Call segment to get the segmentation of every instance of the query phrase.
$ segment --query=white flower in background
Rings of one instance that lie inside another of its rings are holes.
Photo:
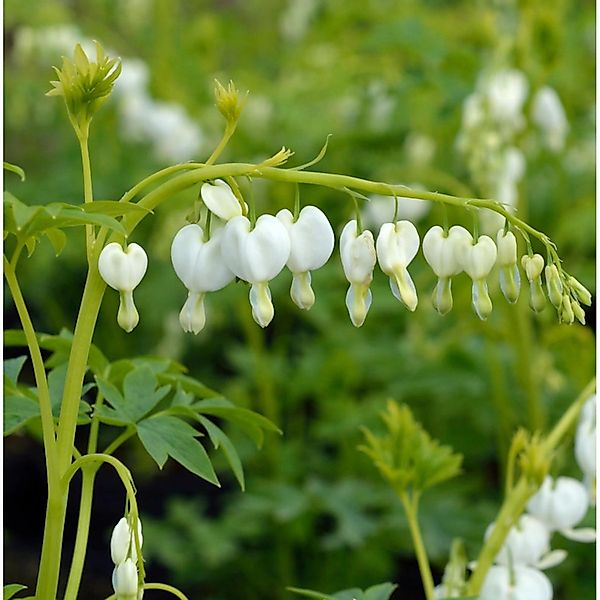
[[[447,233],[441,226],[434,226],[424,236],[422,245],[425,258],[430,267],[438,278],[432,297],[433,306],[439,313],[443,315],[450,311],[453,305],[451,290],[451,277],[460,273],[463,269],[461,258],[464,253],[463,246],[472,244],[472,236],[466,229],[460,226],[453,226]]]
[[[562,561],[566,555],[563,550],[550,553],[550,531],[541,521],[525,513],[520,518],[516,525],[510,530],[501,549],[495,559],[496,564],[508,566],[521,565],[535,567],[539,569],[555,565]],[[492,523],[487,529],[485,535],[486,541],[491,534],[496,524]]]
[[[132,243],[124,250],[119,243],[113,242],[104,247],[99,257],[98,268],[102,279],[111,287],[120,293],[120,303],[117,318],[118,325],[127,332],[131,332],[139,322],[139,316],[133,300],[133,291],[141,281],[146,271],[148,262],[145,251],[138,244]]]
[[[584,482],[589,491],[591,504],[595,503],[596,458],[596,396],[594,395],[587,400],[582,409],[577,428],[575,438],[575,456],[578,464],[584,475]]]
[[[205,326],[204,296],[208,292],[213,292],[221,289],[230,283],[235,277],[222,258],[221,247],[223,229],[214,229],[210,239],[205,241],[203,228],[196,224],[190,224],[180,229],[173,240],[171,248],[171,260],[176,274],[189,291],[188,297],[179,315],[179,321],[184,331],[198,334]]]
[[[500,269],[499,277],[501,290],[508,302],[515,303],[519,297],[520,287],[520,274],[517,263],[517,242],[515,234],[502,228],[498,230],[496,238],[497,250],[497,263]]]
[[[587,488],[580,482],[570,477],[559,477],[555,480],[547,476],[540,489],[530,500],[527,506],[527,511],[546,525],[550,531],[558,531],[566,537],[575,541],[588,542],[595,540],[595,531],[589,528],[579,529],[573,529],[585,517],[589,503]]]
[[[254,320],[262,327],[266,327],[272,320],[274,313],[268,282],[276,276],[284,267],[290,255],[291,243],[285,226],[275,216],[263,214],[257,220],[253,230],[249,220],[243,216],[234,217],[224,227],[221,252],[226,265],[237,277],[252,284],[249,296]]]
[[[365,224],[376,229],[380,228],[383,224],[388,222],[393,218],[395,207],[395,200],[393,196],[389,196],[374,194],[369,196],[370,201],[366,203],[362,211],[362,216]],[[398,209],[396,215],[397,219],[417,222],[427,215],[431,209],[431,201],[416,199],[401,196],[397,196]],[[417,190],[425,191],[425,189],[421,184],[413,183],[406,187]]]
[[[304,206],[300,212],[295,222],[291,211],[284,209],[279,211],[276,216],[285,227],[289,236],[291,245],[290,252],[286,265],[293,275],[293,279],[290,294],[293,301],[300,309],[309,310],[315,302],[315,296],[311,286],[311,271],[321,268],[329,259],[333,251],[334,245],[334,232],[325,214],[315,206]]]
[[[486,116],[485,103],[484,97],[480,93],[474,92],[465,98],[462,108],[462,130],[465,132],[479,127],[484,121]]]
[[[521,129],[524,123],[522,109],[528,93],[529,86],[525,75],[517,69],[506,69],[494,73],[483,81],[483,92],[486,96],[491,117],[495,120],[501,122],[504,127],[517,130]]]
[[[121,60],[121,73],[115,83],[114,91],[117,95],[121,95],[126,97],[135,95],[140,96],[146,96],[150,75],[148,65],[143,61],[139,59],[128,59],[126,58]]]
[[[569,129],[569,125],[562,102],[556,91],[552,87],[544,86],[537,91],[532,102],[531,115],[533,122],[540,128],[545,143],[549,149],[555,152],[560,152],[564,147],[567,134]]]
[[[496,245],[490,237],[482,235],[475,244],[467,244],[462,247],[462,254],[459,259],[463,269],[473,281],[472,288],[472,304],[475,311],[480,319],[485,320],[491,314],[492,308],[492,303],[490,298],[486,279],[495,264],[497,253]]]
[[[382,270],[390,279],[390,285],[392,292],[397,299],[404,303],[410,311],[414,311],[417,306],[418,300],[415,286],[407,268],[419,250],[419,235],[414,225],[409,221],[404,220],[393,223],[384,223],[381,227],[376,243],[376,251],[379,264]]]
[[[206,182],[201,187],[201,192],[202,200],[210,211],[224,221],[228,221],[234,217],[242,215],[242,207],[240,202],[226,182],[220,179],[218,179],[213,182]]]
[[[551,583],[544,573],[535,569],[525,566],[516,566],[511,569],[506,566],[492,566],[487,574],[477,600],[553,600],[553,591]]]
[[[529,302],[530,308],[536,312],[541,312],[544,308],[546,304],[546,300],[542,286],[541,279],[541,274],[544,268],[544,259],[540,254],[535,254],[531,256],[525,255],[521,258],[521,263],[524,270],[530,286],[530,295]]]
[[[118,600],[137,600],[138,596],[138,577],[137,568],[133,560],[129,558],[115,567],[112,580],[114,590]]]
[[[412,131],[407,136],[403,146],[403,150],[408,160],[413,164],[419,166],[425,166],[431,163],[434,157],[436,150],[436,143],[434,139],[427,135],[416,131]]]
[[[319,8],[320,0],[305,0],[298,2],[294,0],[290,0],[280,19],[280,30],[283,38],[290,42],[298,42],[304,37],[310,26],[310,24]]]
[[[365,230],[359,233],[356,220],[352,220],[345,225],[340,238],[340,256],[345,275],[350,284],[346,297],[346,303],[352,323],[356,328],[363,325],[372,301],[372,294],[369,287],[372,281],[374,268],[376,263],[376,251],[373,236],[369,230]]]

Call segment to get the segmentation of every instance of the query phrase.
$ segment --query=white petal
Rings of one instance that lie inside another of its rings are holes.
[[[179,320],[183,330],[188,333],[193,332],[191,333],[197,334],[204,328],[206,321],[204,306],[204,294],[190,292],[186,301],[179,315]]]
[[[447,278],[462,272],[462,267],[461,258],[464,253],[464,247],[472,242],[472,236],[467,230],[460,226],[453,226],[450,230],[447,235],[440,226],[433,226],[425,235],[423,239],[423,253],[427,262],[438,277],[443,278]]]
[[[110,543],[111,557],[114,564],[117,565],[125,561],[128,555],[129,551],[131,531],[127,519],[123,516],[119,521],[113,530]]]
[[[533,256],[524,255],[521,260],[522,267],[525,271],[528,281],[533,281],[539,278],[544,268],[544,260],[542,256],[538,254],[534,254]]]
[[[223,288],[234,279],[234,275],[224,262],[221,251],[221,247],[223,232],[222,228],[213,231],[211,237],[208,241],[204,242],[202,228],[194,224],[183,227],[176,235],[171,246],[171,258],[173,266],[177,275],[188,289],[195,293],[215,291]]]
[[[359,284],[351,284],[346,295],[346,305],[352,322],[355,327],[360,327],[363,325],[372,302],[372,294],[368,286]]]
[[[497,251],[496,246],[490,237],[484,235],[479,237],[477,243],[466,248],[463,260],[463,267],[466,273],[474,280],[484,279],[489,274],[495,263],[497,255]]]
[[[311,272],[306,272],[304,273],[294,273],[290,291],[290,295],[294,303],[300,308],[304,310],[308,310],[315,304],[315,295],[311,285]]]
[[[104,247],[100,255],[98,263],[98,268],[101,276],[106,283],[114,289],[121,291],[132,291],[141,281],[146,271],[148,262],[146,253],[138,244],[134,243],[127,245],[125,252],[119,243],[113,242]]]
[[[555,567],[563,562],[566,558],[568,554],[565,550],[561,549],[556,549],[541,557],[540,559],[534,566],[540,570],[544,570]]]
[[[137,569],[133,561],[129,558],[116,567],[113,577],[113,585],[117,596],[131,596],[136,595],[138,590]]]
[[[274,315],[274,308],[271,299],[271,293],[267,283],[256,283],[251,286],[249,297],[252,308],[252,315],[257,324],[264,328],[270,323]]]
[[[595,529],[591,528],[580,528],[576,529],[564,529],[559,532],[565,537],[570,540],[585,543],[592,543],[596,541],[596,533]]]
[[[240,203],[227,183],[222,180],[215,180],[214,183],[207,182],[202,185],[201,190],[201,195],[204,202],[208,209],[224,221],[228,221],[234,217],[242,215],[242,208]]]
[[[290,239],[285,227],[278,219],[271,215],[264,214],[260,216],[256,222],[254,229],[250,232],[250,221],[244,217],[236,217],[229,221],[224,229],[221,245],[221,251],[226,265],[238,277],[249,282],[265,282],[274,278],[284,267],[289,257],[290,251]]]
[[[340,255],[344,272],[347,279],[350,283],[369,285],[372,280],[373,270],[376,263],[376,254],[375,245],[372,233],[368,230],[363,231],[360,235],[357,235],[357,225],[355,219],[346,224],[342,232],[340,239]]]
[[[503,228],[498,230],[496,238],[497,246],[497,264],[500,266],[514,266],[517,262],[517,243],[515,235],[511,231],[505,232]]]
[[[286,228],[291,242],[290,255],[287,262],[287,266],[293,273],[297,273],[315,270],[323,266],[332,255],[334,244],[334,232],[326,216],[321,210],[313,206],[305,206],[300,212],[297,221],[293,223],[293,216],[289,210],[285,209],[279,211],[276,216]]]

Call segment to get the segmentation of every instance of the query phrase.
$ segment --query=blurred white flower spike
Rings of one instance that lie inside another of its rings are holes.
[[[452,309],[453,301],[451,290],[451,278],[463,271],[462,260],[465,246],[472,244],[472,236],[467,230],[460,226],[454,226],[447,232],[441,227],[436,225],[427,232],[423,239],[423,253],[427,262],[437,277],[438,281],[432,295],[432,302],[434,307],[441,315],[445,315]]]
[[[224,262],[221,252],[221,245],[223,233],[222,229],[213,230],[211,238],[205,241],[203,228],[196,224],[190,224],[182,228],[174,237],[171,248],[171,260],[176,274],[189,291],[188,297],[179,315],[180,324],[185,332],[192,332],[197,335],[205,326],[204,296],[208,292],[212,292],[222,289],[234,279],[234,275]]]
[[[554,88],[547,86],[543,86],[536,93],[533,99],[531,113],[532,120],[538,127],[542,134],[545,145],[552,151],[557,153],[563,150],[569,129],[569,125],[563,105],[558,94]]]
[[[377,257],[373,235],[369,230],[358,232],[357,220],[352,220],[345,225],[340,238],[340,255],[345,276],[350,284],[346,297],[346,303],[352,323],[356,327],[362,327],[372,302],[372,294],[370,288]]]
[[[124,251],[119,243],[113,242],[104,247],[99,257],[98,268],[102,279],[111,287],[120,293],[120,303],[117,317],[117,321],[120,327],[129,333],[135,328],[139,321],[139,316],[133,300],[133,291],[140,283],[146,271],[148,262],[146,254],[142,247],[135,243],[129,244]]]
[[[582,409],[577,428],[575,438],[575,457],[578,464],[584,475],[584,483],[588,489],[591,503],[595,505],[596,467],[596,395],[594,395],[587,400]]]
[[[382,271],[389,276],[391,289],[395,297],[402,302],[411,312],[416,309],[418,302],[417,292],[413,281],[407,269],[408,266],[418,252],[420,240],[419,235],[414,225],[409,221],[404,220],[393,223],[384,223],[381,227],[376,244],[377,257]]]
[[[286,264],[287,268],[292,272],[293,278],[290,295],[294,303],[303,310],[308,310],[314,305],[315,296],[311,286],[311,271],[321,268],[330,259],[334,246],[334,232],[325,214],[315,206],[304,206],[295,222],[291,211],[284,209],[279,211],[276,216],[286,228],[290,239],[290,254]]]
[[[231,219],[224,228],[221,252],[226,265],[237,277],[252,284],[249,296],[254,320],[263,328],[270,323],[274,315],[274,309],[271,298],[268,282],[279,274],[287,262],[290,255],[291,244],[287,230],[280,220],[271,215],[263,214],[257,220],[253,230],[249,220],[243,216],[238,216]]]

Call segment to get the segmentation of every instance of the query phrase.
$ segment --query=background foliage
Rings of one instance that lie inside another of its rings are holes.
[[[351,327],[343,301],[346,286],[337,257],[313,277],[318,302],[308,314],[300,314],[288,297],[290,275],[282,274],[272,285],[277,317],[264,332],[253,323],[244,286],[233,285],[209,298],[208,327],[197,337],[183,335],[176,317],[186,294],[169,265],[170,241],[190,210],[196,192],[188,192],[161,207],[135,236],[150,256],[150,270],[135,295],[142,323],[127,337],[116,325],[117,294],[107,294],[94,341],[112,361],[139,354],[167,356],[186,364],[191,374],[239,405],[259,411],[282,428],[283,436],[268,433],[262,451],[240,437],[247,487],[241,493],[222,456],[213,457],[223,486],[219,491],[171,462],[161,472],[136,442],[121,448],[120,457],[131,466],[138,486],[148,572],[164,575],[194,598],[288,598],[287,585],[331,591],[389,581],[399,583],[403,598],[420,598],[421,590],[406,523],[396,499],[357,447],[363,441],[360,427],[381,428],[378,415],[390,397],[408,404],[429,433],[464,455],[463,476],[440,487],[424,498],[421,517],[426,542],[439,576],[454,536],[463,537],[472,558],[500,501],[503,452],[515,426],[543,427],[552,422],[594,372],[594,311],[588,313],[589,326],[558,326],[552,310],[533,318],[524,303],[508,307],[496,289],[494,315],[483,325],[470,310],[470,284],[463,274],[455,281],[455,309],[443,319],[432,310],[428,297],[436,281],[420,256],[413,265],[421,305],[410,315],[391,296],[385,275],[375,274],[373,307],[362,330]],[[83,40],[96,38],[122,56],[147,62],[153,98],[180,104],[202,128],[201,159],[206,157],[220,137],[221,121],[213,106],[213,78],[231,79],[250,94],[244,118],[223,159],[245,161],[268,156],[284,144],[296,151],[295,165],[311,159],[332,132],[328,153],[318,168],[392,182],[419,183],[430,189],[459,194],[477,194],[455,145],[463,100],[473,89],[480,70],[498,55],[508,30],[515,34],[508,60],[526,73],[532,88],[549,83],[560,93],[571,127],[565,150],[557,156],[538,148],[523,134],[528,168],[520,190],[523,213],[556,241],[569,271],[594,290],[594,5],[576,0],[525,0],[519,3],[454,1],[236,0],[185,2],[178,0],[47,0],[32,10],[27,2],[5,2],[5,158],[26,169],[26,182],[7,174],[6,188],[30,204],[82,201],[79,153],[60,101],[43,97],[62,51],[29,43],[49,27],[48,39],[59,39],[59,28],[74,27]],[[21,435],[6,441],[6,578],[32,584],[40,542],[44,492],[41,448]],[[73,325],[84,276],[81,233],[75,234],[58,260],[47,242],[22,266],[21,277],[38,330],[54,334]],[[91,141],[96,198],[115,200],[145,174],[168,164],[143,143],[129,140],[113,100],[96,116]],[[123,509],[116,481],[108,474],[99,478],[84,586],[85,598],[104,598],[110,591],[109,531]],[[593,598],[593,551],[565,542],[571,558],[550,573],[559,598]],[[348,198],[304,186],[301,200],[325,208],[338,233],[351,214]],[[279,184],[254,184],[259,209],[271,212],[292,204],[294,190]],[[557,459],[560,472],[580,477],[568,443]],[[421,234],[444,217],[436,206],[417,224]],[[16,326],[16,312],[5,293],[5,326]],[[450,221],[470,225],[469,215],[449,212]]]

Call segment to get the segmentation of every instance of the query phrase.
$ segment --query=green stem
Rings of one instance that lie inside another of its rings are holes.
[[[400,491],[399,495],[405,510],[413,543],[415,550],[426,598],[426,600],[435,600],[434,584],[426,549],[422,538],[418,521],[418,505],[419,495],[413,493],[412,498],[404,491]]]
[[[87,129],[78,136],[82,162],[84,197],[84,203],[89,203],[93,202],[93,191],[91,173],[91,167],[88,142],[89,132]],[[88,264],[92,259],[91,255],[94,243],[94,227],[90,224],[86,224],[86,247],[88,260]]]
[[[110,455],[127,440],[133,436],[136,432],[135,427],[129,427],[119,435],[113,442],[108,445],[104,451],[104,454]]]
[[[93,497],[93,490],[95,478],[99,465],[93,465],[82,468],[82,485],[76,538],[72,562],[64,598],[64,600],[76,600],[78,596],[81,579],[85,562],[88,539]]]
[[[40,408],[42,431],[46,461],[46,468],[49,485],[58,482],[58,475],[56,471],[56,449],[55,428],[48,386],[44,364],[34,327],[24,300],[13,265],[4,256],[4,274],[20,319],[31,357],[38,393],[38,400]]]
[[[96,452],[99,432],[100,422],[99,417],[98,410],[103,403],[104,397],[102,393],[98,392],[94,406],[94,413],[92,417],[92,422],[90,426],[90,432],[88,440],[88,444],[87,453],[92,454]]]
[[[211,155],[206,161],[206,165],[210,165],[214,164],[217,159],[220,155],[226,146],[236,129],[237,125],[237,121],[235,122],[228,122],[225,129],[222,137],[219,143]]]

